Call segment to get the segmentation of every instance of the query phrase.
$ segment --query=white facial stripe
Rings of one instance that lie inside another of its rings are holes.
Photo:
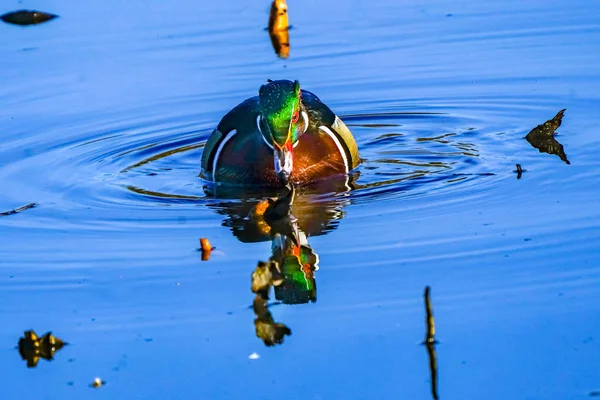
[[[270,144],[262,131],[261,126],[260,128],[261,115],[259,114],[256,119],[256,123],[258,131],[259,131],[263,140],[267,145],[267,146],[273,150],[273,146]]]
[[[306,111],[302,111],[302,115],[304,122],[304,128],[303,133],[305,133],[308,128],[309,122],[308,117],[308,113],[307,115]]]
[[[212,171],[213,181],[216,181],[216,174],[219,158],[220,155],[223,149],[226,144],[237,132],[237,130],[231,130],[221,142],[215,154],[213,161],[213,169]]]
[[[336,145],[342,157],[345,167],[345,172],[348,173],[349,171],[349,166],[345,151],[337,137],[330,129],[326,126],[321,125],[319,128],[320,129],[330,136]]]

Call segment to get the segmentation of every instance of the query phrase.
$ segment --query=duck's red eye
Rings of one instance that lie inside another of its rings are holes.
[[[292,123],[294,123],[294,124],[298,122],[299,118],[299,114],[297,111],[293,113],[292,119]]]

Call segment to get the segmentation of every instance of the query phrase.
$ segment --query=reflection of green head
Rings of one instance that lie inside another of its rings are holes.
[[[270,131],[273,144],[281,148],[285,146],[288,142],[295,143],[298,138],[298,125],[300,109],[300,86],[298,81],[279,80],[277,81],[271,81],[261,87],[259,91],[259,99],[262,114]]]
[[[275,287],[275,298],[287,304],[296,304],[312,302],[316,302],[316,282],[313,274],[318,262],[318,258],[311,248],[303,245],[300,249],[300,257],[289,255],[282,258],[279,263],[280,269],[284,277],[284,284]]]

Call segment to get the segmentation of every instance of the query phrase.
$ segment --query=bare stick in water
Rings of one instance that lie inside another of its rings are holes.
[[[30,203],[26,205],[12,210],[0,213],[0,216],[7,216],[12,215],[37,206],[37,203]]]
[[[426,316],[426,336],[425,343],[435,343],[435,326],[430,297],[430,288],[428,285],[425,289],[424,296]]]

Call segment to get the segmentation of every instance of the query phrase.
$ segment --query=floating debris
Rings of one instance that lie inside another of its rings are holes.
[[[89,385],[92,388],[99,388],[107,383],[105,381],[98,377],[96,377],[93,382]]]
[[[36,368],[40,357],[49,361],[53,359],[55,353],[61,349],[66,343],[54,336],[49,332],[40,337],[32,330],[24,331],[24,337],[20,338],[18,345],[18,349],[22,359],[27,361],[27,368]]]
[[[200,241],[200,247],[202,254],[202,261],[208,261],[210,257],[211,251],[214,250],[214,249],[207,238],[201,238]]]
[[[435,324],[433,314],[431,301],[430,296],[430,286],[426,286],[424,294],[424,298],[426,315],[426,336],[425,343],[435,343]]]
[[[268,29],[272,45],[276,54],[281,58],[286,59],[289,57],[290,48],[289,35],[289,20],[287,6],[285,0],[274,0],[272,3],[270,12]]]
[[[563,145],[555,139],[555,132],[561,125],[563,116],[566,109],[563,109],[558,112],[555,117],[536,127],[526,135],[526,139],[533,147],[538,149],[538,151],[556,155],[567,164],[571,164],[565,153]]]
[[[438,376],[437,369],[437,358],[435,346],[436,342],[435,337],[435,326],[430,295],[430,287],[426,286],[424,294],[424,298],[426,318],[426,337],[424,343],[426,345],[429,361],[429,365],[431,380],[431,392],[434,400],[439,400],[437,389]]]
[[[521,165],[520,164],[516,164],[516,170],[512,172],[516,172],[517,174],[517,179],[520,179],[522,175],[522,173],[526,171],[527,170],[522,169]]]
[[[39,204],[35,203],[30,203],[26,205],[15,209],[0,213],[0,216],[7,216],[15,214],[26,210],[32,208],[36,207]]]
[[[4,22],[12,24],[24,26],[31,25],[39,24],[53,19],[59,17],[54,14],[37,11],[29,10],[17,10],[19,11],[10,12],[5,14],[0,17]]]

